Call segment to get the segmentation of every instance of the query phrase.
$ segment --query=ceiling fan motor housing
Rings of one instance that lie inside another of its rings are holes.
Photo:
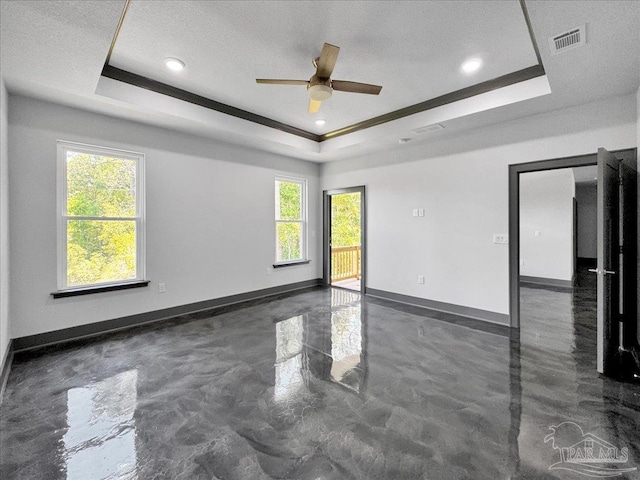
[[[315,101],[323,101],[327,100],[331,97],[332,93],[331,82],[329,78],[321,78],[315,75],[310,79],[308,86],[308,92],[309,98]]]

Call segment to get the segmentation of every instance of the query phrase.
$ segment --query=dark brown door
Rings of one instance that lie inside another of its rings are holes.
[[[621,209],[621,283],[622,330],[622,345],[625,350],[638,349],[637,330],[639,321],[638,317],[637,302],[637,215],[637,163],[634,157],[625,157],[620,165],[621,191],[620,205]],[[639,369],[640,365],[636,365],[635,370]]]
[[[597,371],[608,376],[617,376],[620,365],[618,348],[620,344],[620,243],[619,239],[620,221],[619,173],[620,161],[613,154],[600,147],[597,156],[598,173],[597,210],[597,267],[594,272],[598,275],[597,284],[597,330],[598,334],[597,351]]]

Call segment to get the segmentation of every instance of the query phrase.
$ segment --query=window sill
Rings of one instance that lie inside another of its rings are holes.
[[[98,286],[93,286],[74,288],[56,291],[51,293],[53,298],[61,298],[84,295],[90,294],[108,292],[136,288],[145,287],[149,285],[150,281],[146,280],[137,281],[122,283]]]
[[[294,266],[300,265],[304,265],[308,264],[312,261],[310,260],[297,260],[299,261],[295,261],[285,262],[273,264],[273,269],[280,268]]]

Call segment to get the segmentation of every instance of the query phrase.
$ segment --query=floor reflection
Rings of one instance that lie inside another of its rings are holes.
[[[361,316],[361,308],[359,304],[357,307],[349,307],[331,312],[331,354],[332,362],[330,376],[331,380],[359,393],[364,385],[365,370],[363,364],[363,328]]]
[[[523,332],[336,289],[313,289],[207,315],[203,313],[45,353],[22,354],[14,362],[0,412],[0,478],[10,480],[116,479],[233,480],[282,478],[335,480],[360,479],[473,480],[575,478],[548,468],[558,462],[557,451],[544,441],[550,427],[569,420],[612,445],[629,448],[628,468],[640,467],[640,388],[604,379],[595,373],[595,357],[585,354],[595,342],[591,302],[564,292],[529,290],[522,302]]]
[[[137,390],[137,371],[133,369],[83,387],[70,389],[67,393],[67,417],[68,429],[62,438],[66,468],[66,479],[71,480],[104,479],[136,479],[136,455],[134,414],[136,406]]]
[[[303,369],[303,345],[302,338],[304,329],[303,325],[304,321],[304,316],[300,315],[280,322],[276,324],[276,358],[275,373],[274,396],[276,400],[285,399],[294,395],[304,386]]]
[[[364,341],[365,337],[363,313],[359,295],[337,289],[332,291],[331,312],[327,315],[320,316],[300,315],[276,323],[276,356],[274,396],[276,400],[287,399],[300,394],[308,383],[311,377],[332,382],[359,393],[363,393],[366,376]]]
[[[354,304],[358,304],[360,307],[360,302],[361,296],[360,294],[341,289],[334,289],[330,289],[331,301],[331,307],[334,308],[343,307],[347,307]]]

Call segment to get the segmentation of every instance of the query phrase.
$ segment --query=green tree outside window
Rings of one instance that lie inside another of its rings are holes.
[[[304,256],[304,193],[304,181],[294,181],[276,180],[276,262],[284,262],[289,261],[302,260]]]
[[[120,281],[135,280],[137,276],[136,253],[137,242],[136,199],[136,160],[66,150],[66,216],[66,286],[71,287]]]

